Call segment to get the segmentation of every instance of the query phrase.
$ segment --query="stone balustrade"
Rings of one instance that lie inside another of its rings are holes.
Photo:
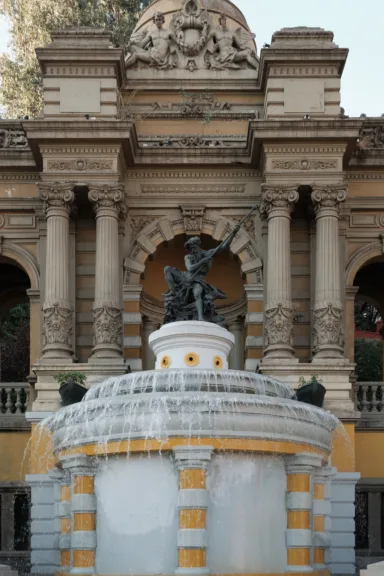
[[[384,419],[384,382],[362,382],[355,385],[355,401],[356,409],[362,413],[362,418],[373,416],[378,416],[382,415]]]
[[[1,416],[22,416],[27,411],[29,392],[29,383],[0,383],[0,412]]]

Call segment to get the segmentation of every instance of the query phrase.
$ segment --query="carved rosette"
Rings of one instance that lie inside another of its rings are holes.
[[[95,348],[100,347],[105,348],[106,345],[120,350],[121,346],[122,326],[122,314],[120,309],[115,307],[116,306],[106,304],[100,305],[95,304],[93,311],[94,323],[94,344]]]
[[[45,303],[43,307],[44,323],[43,327],[44,333],[44,345],[45,351],[49,351],[50,348],[56,350],[61,347],[65,350],[71,348],[72,340],[72,309],[70,304],[62,302],[54,302],[50,303]]]
[[[339,302],[337,303],[324,303],[318,304],[314,311],[313,346],[314,353],[317,354],[322,351],[328,351],[333,349],[336,352],[342,352],[344,347],[343,318],[342,304]]]
[[[347,191],[346,187],[342,185],[338,186],[322,186],[322,187],[314,185],[312,195],[312,202],[317,216],[321,215],[323,211],[335,212],[335,216],[339,216],[342,202],[345,202],[347,195]]]
[[[291,307],[285,303],[275,303],[265,313],[265,348],[272,346],[282,346],[291,348],[293,344],[293,317],[294,313]]]
[[[126,197],[123,185],[117,185],[113,186],[107,185],[91,188],[90,187],[89,196],[89,200],[94,204],[94,208],[96,215],[102,210],[114,211],[117,217],[125,219],[127,212],[127,206]]]
[[[290,214],[293,210],[295,205],[299,199],[299,194],[296,187],[290,186],[278,186],[274,187],[264,184],[262,192],[262,203],[260,209],[261,214],[267,217],[271,216],[275,210],[287,210]]]
[[[69,183],[61,183],[45,184],[41,183],[38,185],[39,189],[39,194],[44,203],[44,208],[47,218],[51,215],[53,210],[64,210],[69,214],[70,214],[75,197],[73,190],[73,184]]]

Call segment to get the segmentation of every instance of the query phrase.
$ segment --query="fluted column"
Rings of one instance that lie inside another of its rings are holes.
[[[291,214],[299,198],[297,187],[274,187],[264,184],[261,211],[268,219],[267,289],[265,316],[265,340],[264,345],[266,358],[277,359],[294,359],[293,338],[293,310],[291,284],[290,228]]]
[[[69,217],[74,199],[73,184],[66,184],[56,183],[52,184],[39,184],[40,197],[44,202],[47,224],[46,280],[45,291],[45,300],[43,308],[44,320],[44,339],[43,358],[62,359],[70,359],[73,353],[72,346],[72,319],[73,309],[70,302],[69,279]]]
[[[313,186],[312,199],[316,216],[316,274],[315,301],[313,315],[313,343],[314,361],[321,361],[325,358],[330,359],[344,359],[343,308],[341,294],[341,280],[339,234],[339,229],[338,225],[341,203],[345,201],[347,195],[346,188],[342,185],[338,187],[330,186]]]
[[[126,216],[126,209],[124,189],[122,185],[109,186],[90,187],[89,198],[94,205],[96,216],[96,261],[95,300],[93,308],[94,324],[94,346],[92,360],[115,358],[122,358],[122,307],[121,298],[122,290],[120,278],[121,263],[119,245],[119,219]]]

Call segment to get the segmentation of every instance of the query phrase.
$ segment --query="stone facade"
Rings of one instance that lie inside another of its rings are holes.
[[[221,311],[236,341],[229,367],[264,372],[297,387],[300,378],[318,374],[327,388],[327,406],[352,427],[357,419],[353,395],[354,349],[354,301],[358,293],[357,275],[369,263],[384,262],[384,118],[349,118],[341,107],[340,85],[348,51],[333,43],[333,34],[318,28],[287,28],[275,33],[269,46],[259,52],[242,13],[228,0],[219,1],[222,18],[210,1],[157,0],[141,15],[126,60],[121,49],[113,47],[106,31],[87,28],[55,32],[50,45],[36,51],[44,76],[44,109],[39,119],[19,121],[0,120],[0,267],[7,263],[24,270],[29,282],[28,296],[31,308],[31,381],[33,385],[33,422],[59,407],[58,384],[53,377],[59,372],[77,370],[86,373],[89,387],[111,375],[154,368],[154,358],[148,347],[149,336],[162,324],[163,265],[182,265],[184,236],[199,235],[211,247],[224,239],[254,204],[260,209],[241,229],[223,260],[218,260],[212,281],[229,295]],[[2,293],[3,302],[17,302],[17,294],[9,288]],[[384,297],[373,289],[366,293],[384,306]],[[343,552],[332,561],[343,574]],[[55,566],[57,561],[47,553],[47,566]],[[345,561],[345,573],[350,573],[350,560]]]

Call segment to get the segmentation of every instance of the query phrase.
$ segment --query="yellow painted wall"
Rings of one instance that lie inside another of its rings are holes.
[[[355,425],[346,423],[345,425],[340,425],[333,435],[332,441],[331,464],[338,469],[339,472],[351,472],[355,471],[356,460],[355,453],[356,448],[355,445],[356,440]]]
[[[25,480],[25,475],[29,473],[29,451],[30,447],[29,443],[30,437],[30,432],[8,432],[0,432],[0,460],[1,464],[0,469],[0,482],[15,482]]]
[[[356,471],[361,473],[362,478],[384,478],[384,431],[356,431]]]

